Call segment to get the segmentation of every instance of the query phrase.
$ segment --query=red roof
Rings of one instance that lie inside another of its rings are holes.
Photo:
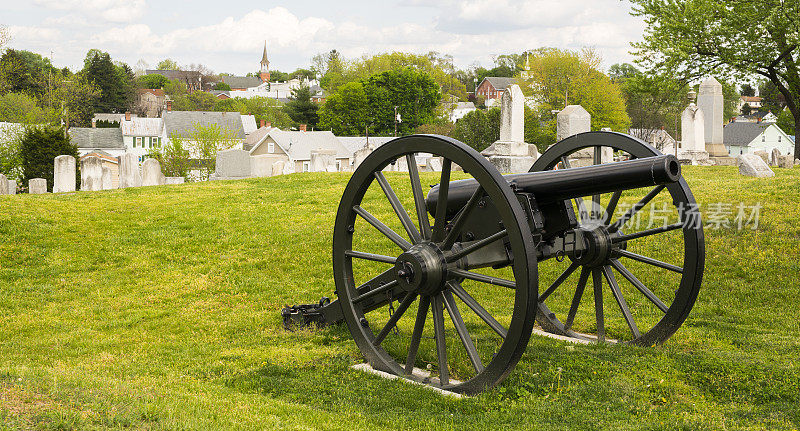
[[[165,95],[164,90],[162,89],[139,89],[136,91],[140,94],[146,93],[150,93],[158,97],[164,97]]]

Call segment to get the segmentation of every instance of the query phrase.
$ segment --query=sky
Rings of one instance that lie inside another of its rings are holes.
[[[81,68],[87,51],[94,48],[109,52],[113,60],[127,63],[134,68],[145,65],[153,68],[161,59],[170,58],[182,65],[202,64],[214,71],[241,75],[258,70],[263,48],[266,41],[271,69],[286,72],[309,66],[314,55],[336,49],[347,58],[393,51],[412,52],[422,54],[433,51],[452,55],[457,68],[466,68],[476,63],[488,68],[493,66],[493,56],[543,47],[570,49],[592,47],[604,57],[604,66],[632,60],[630,42],[640,40],[645,26],[641,18],[630,16],[631,4],[626,0],[392,0],[319,1],[297,0],[290,2],[227,0],[223,2],[204,0],[0,0],[0,24],[8,27],[12,37],[9,47],[32,51],[51,58],[57,67]]]

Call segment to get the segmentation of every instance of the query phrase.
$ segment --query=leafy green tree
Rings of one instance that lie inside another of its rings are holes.
[[[222,82],[217,82],[212,88],[213,90],[220,91],[230,91],[231,89],[230,85],[226,83]]]
[[[0,173],[4,174],[10,179],[19,179],[22,175],[22,155],[20,145],[22,138],[26,132],[26,127],[10,126],[2,128],[0,135]]]
[[[755,96],[755,90],[750,83],[746,83],[741,86],[741,88],[740,92],[742,96],[746,96],[751,97]]]
[[[52,66],[49,59],[30,51],[7,49],[0,58],[0,93],[10,92],[26,94],[37,97],[41,97],[47,94],[48,86],[48,79],[51,73],[58,74],[59,71]]]
[[[80,73],[88,82],[92,82],[100,89],[100,96],[94,107],[95,112],[123,112],[129,109],[134,101],[133,95],[135,90],[134,77],[132,70],[126,65],[117,66],[112,62],[109,53],[93,49],[88,52],[84,61],[84,67]]]
[[[453,137],[479,151],[486,149],[491,144],[499,139],[500,127],[500,109],[494,108],[487,111],[481,110],[476,110],[468,113],[463,117],[456,121],[452,135]]]
[[[183,141],[180,136],[174,135],[170,137],[170,141],[175,137],[181,148],[187,150],[192,158],[196,160],[199,173],[199,179],[204,180],[208,180],[215,169],[215,163],[217,152],[233,148],[237,142],[234,132],[223,128],[216,124],[203,125],[198,123],[193,128]]]
[[[32,96],[22,93],[9,93],[4,95],[0,95],[0,122],[35,124],[49,123],[56,119],[55,111],[40,107],[36,98]]]
[[[365,134],[366,128],[370,125],[369,100],[363,86],[360,82],[350,82],[339,87],[338,91],[330,96],[319,111],[319,125],[321,129],[330,129],[335,135],[352,136],[359,136]]]
[[[54,158],[61,155],[70,155],[78,159],[78,151],[76,146],[70,142],[69,137],[62,128],[46,127],[28,127],[20,142],[20,150],[22,157],[22,178],[24,184],[28,184],[29,180],[35,178],[43,178],[47,180],[48,189],[52,189],[54,178]],[[76,185],[79,184],[80,175],[76,175]]]
[[[150,74],[148,75],[143,75],[137,78],[137,84],[139,88],[150,89],[162,89],[169,82],[168,78],[162,75],[156,74]]]
[[[452,56],[442,55],[436,52],[430,52],[426,55],[396,52],[378,54],[373,56],[365,56],[349,64],[344,76],[345,81],[349,82],[366,79],[378,73],[387,71],[400,70],[411,67],[430,75],[439,86],[443,95],[450,95],[459,100],[466,100],[466,88],[455,75]]]
[[[178,70],[180,69],[178,65],[174,60],[168,58],[163,60],[157,64],[156,69],[161,70]]]
[[[752,109],[750,105],[746,103],[742,106],[741,113],[744,115],[749,115],[752,113]]]
[[[599,70],[602,60],[593,50],[585,49],[579,52],[549,48],[542,48],[530,52],[528,59],[528,69],[523,77],[518,78],[518,82],[524,94],[537,102],[539,119],[546,123],[545,132],[549,137],[550,143],[555,142],[556,134],[556,120],[553,112],[558,111],[569,105],[577,104],[582,106],[592,115],[592,130],[598,130],[607,127],[613,130],[626,132],[629,128],[630,122],[620,87]]]
[[[764,80],[759,84],[759,93],[763,100],[760,110],[766,111],[770,111],[777,114],[782,111],[786,105],[785,98],[777,88],[773,82]]]
[[[174,99],[182,95],[188,94],[188,90],[186,84],[178,80],[168,80],[168,82],[164,84],[163,88],[166,95],[167,95]]]
[[[791,112],[785,109],[780,112],[777,120],[776,125],[789,135],[797,135],[797,130],[795,126]]]
[[[342,85],[352,80],[345,76],[347,64],[338,51],[334,49],[326,54],[321,54],[315,57],[314,62],[320,65],[324,65],[324,73],[320,81],[321,87],[330,92],[334,92]]]
[[[644,18],[647,25],[643,41],[634,44],[639,61],[650,70],[668,72],[691,79],[710,74],[727,74],[741,80],[748,80],[754,75],[762,76],[772,82],[783,96],[795,122],[795,129],[800,128],[800,13],[800,1],[773,0],[726,2],[714,0],[631,0],[634,5],[633,14]],[[800,159],[800,142],[795,143],[795,157]]]
[[[374,75],[362,82],[369,101],[370,116],[373,124],[373,133],[389,135],[393,134],[396,126],[398,135],[410,134],[419,125],[433,122],[436,116],[435,111],[439,104],[442,97],[439,86],[429,74],[413,68],[409,67],[398,70],[391,70]],[[400,116],[400,121],[396,121],[395,112]]]
[[[172,104],[172,109],[176,111],[213,111],[218,99],[213,95],[209,93],[201,91],[196,91],[191,93],[175,97]]]
[[[67,126],[76,125],[82,127],[88,127],[90,124],[95,112],[94,108],[100,95],[100,91],[93,82],[88,82],[85,76],[79,74],[61,78],[54,82],[53,97],[53,108],[61,110],[60,117]]]
[[[180,135],[173,133],[167,143],[162,147],[151,148],[146,157],[153,158],[160,162],[164,176],[177,177],[183,177],[189,182],[190,178],[189,174],[192,166],[192,163],[189,150],[185,146],[185,141]]]
[[[310,128],[315,128],[319,120],[318,111],[319,105],[311,100],[311,93],[308,86],[301,86],[292,90],[289,102],[286,103],[285,110],[292,120],[299,124],[305,124]]]

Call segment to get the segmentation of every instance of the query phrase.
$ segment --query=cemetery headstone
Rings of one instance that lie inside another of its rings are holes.
[[[793,168],[794,164],[794,157],[791,155],[781,155],[780,154],[779,159],[778,167],[786,169],[790,169]]]
[[[54,180],[53,193],[74,192],[76,188],[76,162],[75,158],[69,155],[59,155],[54,160]]]
[[[375,146],[368,142],[364,145],[365,146],[354,152],[353,159],[353,168],[356,169],[363,161],[366,157],[374,151]]]
[[[138,157],[132,153],[125,153],[119,157],[119,188],[138,187],[142,186],[142,178],[139,167]]]
[[[704,129],[706,150],[711,157],[714,163],[724,165],[729,165],[733,163],[733,159],[729,157],[728,152],[723,144],[723,122],[724,100],[722,90],[722,86],[714,77],[710,77],[700,84],[697,106],[702,110],[705,122]]]
[[[29,180],[29,186],[28,184],[30,194],[43,194],[47,193],[47,184],[46,179],[40,178],[34,178]]]
[[[770,155],[770,166],[778,166],[779,162],[779,159],[781,155],[780,151],[776,148],[773,148]]]
[[[4,174],[0,174],[0,195],[3,195],[8,194],[8,182],[7,178]]]
[[[167,185],[171,185],[184,184],[185,182],[185,178],[183,177],[165,177],[165,184]]]
[[[282,161],[283,160],[279,160],[275,162],[272,165],[271,170],[272,168],[271,176],[276,176],[281,175],[284,173],[285,167],[286,162]]]
[[[215,179],[239,179],[251,177],[251,157],[248,151],[236,149],[219,151],[216,156]]]
[[[81,159],[81,191],[97,191],[102,190],[102,180],[103,168],[101,159],[94,156],[91,156]]]
[[[8,180],[8,185],[7,194],[12,195],[16,195],[17,193],[17,184],[15,180]]]
[[[527,172],[533,163],[538,157],[538,151],[535,145],[531,145],[524,142],[524,96],[518,85],[513,84],[504,91],[501,97],[501,123],[499,140],[481,152],[490,162],[502,172]]]
[[[705,117],[703,111],[692,102],[683,112],[681,118],[681,147],[678,153],[678,157],[682,162],[694,165],[703,164],[710,164],[709,158],[709,154],[706,150],[705,137]]]
[[[769,153],[765,152],[767,151],[760,150],[756,150],[758,151],[754,151],[753,154],[757,155],[763,159],[765,163],[769,164]]]
[[[270,177],[273,173],[273,164],[275,160],[274,156],[268,155],[259,155],[255,156],[251,156],[251,173],[253,177]]]
[[[591,131],[591,115],[580,105],[570,105],[561,110],[557,115],[557,142],[577,134]],[[569,156],[570,167],[579,167],[592,165],[594,162],[594,157],[593,150],[587,148],[578,151]]]
[[[437,157],[429,157],[431,158],[427,158],[426,163],[429,171],[436,172],[441,172],[442,170],[442,164],[441,160]]]
[[[764,162],[762,158],[753,154],[743,154],[738,156],[736,160],[739,168],[739,173],[742,175],[761,178],[767,177],[771,177],[775,175],[768,165]]]
[[[164,185],[165,183],[164,176],[162,172],[160,163],[157,159],[147,158],[142,165],[142,186],[151,186]]]
[[[310,156],[311,172],[336,172],[336,150],[319,149],[310,151]]]
[[[101,186],[102,190],[109,190],[113,189],[113,176],[111,168],[107,166],[103,166],[102,171]]]

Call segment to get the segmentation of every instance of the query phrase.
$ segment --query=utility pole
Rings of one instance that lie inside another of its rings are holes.
[[[394,137],[398,136],[397,135],[397,121],[398,115],[397,111],[399,106],[394,106]]]
[[[48,108],[52,109],[52,89],[51,91],[52,83],[52,71],[53,65],[52,67],[53,59],[53,52],[51,49],[51,63],[49,68],[48,87]]]

